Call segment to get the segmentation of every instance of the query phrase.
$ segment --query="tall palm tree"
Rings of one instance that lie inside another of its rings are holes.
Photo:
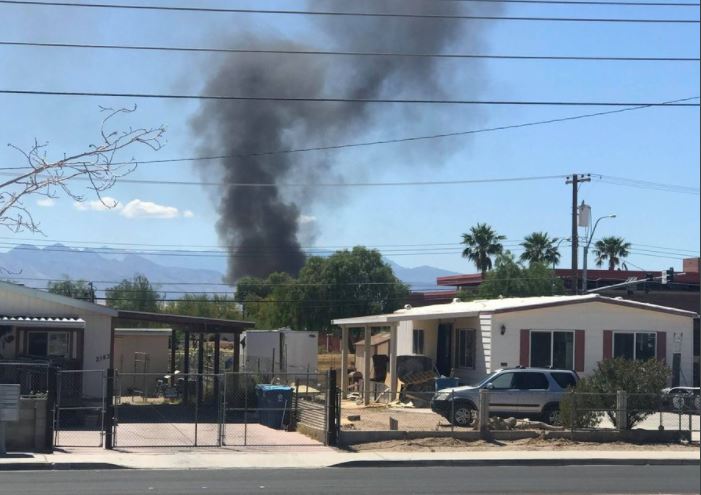
[[[622,237],[611,236],[600,239],[596,242],[593,252],[596,257],[595,261],[597,266],[601,266],[606,261],[608,260],[609,270],[615,270],[617,266],[621,264],[623,258],[628,257],[631,244],[625,241]]]
[[[521,245],[525,250],[520,256],[520,260],[529,264],[538,263],[543,263],[549,265],[556,265],[560,259],[560,254],[557,246],[558,238],[550,238],[546,232],[534,232],[525,237]]]
[[[479,223],[475,226],[471,227],[469,232],[462,234],[463,238],[462,243],[467,247],[463,250],[462,256],[472,261],[481,272],[483,276],[492,266],[492,259],[489,257],[503,253],[503,245],[499,242],[507,238],[502,235],[498,235],[490,226],[485,223]]]

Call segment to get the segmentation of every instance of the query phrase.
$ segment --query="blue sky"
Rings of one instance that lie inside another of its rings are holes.
[[[411,181],[552,175],[586,172],[695,187],[699,185],[699,108],[653,108],[572,122],[449,138],[436,145],[402,143],[328,153],[337,176],[347,181]],[[389,188],[349,188],[318,193],[328,199],[312,203],[302,214],[312,221],[315,246],[430,244],[458,243],[461,233],[477,222],[487,222],[515,242],[533,231],[546,231],[555,236],[570,236],[570,188],[561,179],[540,182]],[[699,64],[654,62],[569,62],[494,60],[482,62],[449,59],[438,64],[450,98],[526,100],[663,101],[699,95]],[[310,22],[300,17],[152,12],[0,5],[3,41],[222,46],[233,32],[248,31],[262,37],[280,37],[323,45],[334,40],[319,40]],[[215,200],[210,187],[117,184],[109,194],[123,206],[111,211],[94,211],[89,204],[79,209],[65,196],[50,206],[27,202],[46,235],[0,233],[0,242],[7,246],[26,238],[72,240],[76,246],[86,242],[171,244],[185,247],[217,245]],[[0,86],[7,89],[168,93],[199,93],[211,69],[223,60],[221,56],[204,54],[0,47]],[[199,107],[196,101],[144,100],[0,95],[0,135],[4,141],[27,149],[35,138],[49,143],[48,156],[58,158],[96,141],[101,116],[97,107],[138,104],[138,112],[121,121],[126,125],[147,126],[167,125],[167,145],[156,154],[140,149],[133,152],[138,159],[196,156],[196,141],[187,122]],[[466,43],[475,21],[458,21],[467,35],[451,48],[456,52],[699,57],[699,26],[679,24],[593,24],[490,21],[476,42]],[[602,222],[596,237],[616,234],[634,243],[630,263],[651,271],[681,265],[681,255],[699,252],[699,196],[617,186],[595,180],[581,187],[580,197],[592,206],[594,217],[614,212],[618,218]],[[576,107],[514,107],[424,106],[417,121],[380,119],[353,141],[402,137],[498,126],[588,113],[597,109]],[[509,5],[498,14],[597,17],[694,17],[699,9],[573,6]],[[188,162],[140,166],[131,178],[199,181],[203,176]],[[458,253],[437,254],[425,253],[389,257],[405,266],[430,265],[461,272],[474,270]],[[304,8],[301,0],[263,2],[211,1],[206,5],[266,8]],[[21,165],[21,156],[8,147],[0,149],[1,166]],[[338,19],[338,29],[351,29],[363,20]],[[317,8],[339,8],[344,3],[329,1],[315,3]],[[155,1],[151,4],[193,5],[193,1]],[[569,253],[563,249],[563,266],[569,264]],[[352,59],[337,59],[333,63],[352,64]]]

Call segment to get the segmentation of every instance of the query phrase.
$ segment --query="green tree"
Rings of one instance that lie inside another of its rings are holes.
[[[242,315],[239,306],[234,298],[230,296],[216,294],[211,297],[206,294],[184,294],[179,300],[171,302],[167,305],[167,311],[176,314],[192,316],[198,316],[225,319],[241,319]]]
[[[51,293],[65,296],[77,299],[93,302],[95,301],[95,292],[91,283],[81,279],[77,280],[73,280],[66,278],[65,280],[48,282],[48,291]]]
[[[524,240],[521,244],[524,250],[520,257],[520,261],[531,263],[541,263],[553,266],[560,262],[560,254],[557,246],[558,238],[550,238],[546,232],[534,232],[524,238]]]
[[[487,299],[502,297],[528,297],[561,294],[565,291],[562,280],[555,276],[554,271],[542,263],[535,262],[526,267],[516,261],[511,253],[508,251],[496,257],[494,269],[486,274],[485,278],[475,293],[460,293],[459,297],[468,299],[476,297]]]
[[[574,390],[574,394],[567,394],[561,402],[561,416],[563,423],[567,426],[574,424],[579,427],[592,427],[597,425],[605,413],[616,426],[618,422],[616,415],[616,394],[619,390],[628,393],[626,426],[629,430],[649,415],[659,410],[659,394],[666,384],[670,371],[663,363],[653,358],[645,361],[617,358],[600,361],[595,371],[591,375],[580,380]]]
[[[502,235],[498,235],[490,226],[485,223],[479,223],[475,226],[471,227],[469,232],[462,234],[463,239],[461,243],[466,246],[461,255],[473,262],[483,275],[492,268],[492,262],[491,257],[502,253],[503,247],[500,241],[507,238]]]
[[[593,252],[596,257],[595,261],[597,266],[602,266],[604,262],[608,262],[608,270],[615,270],[621,263],[623,258],[625,258],[629,255],[630,243],[625,241],[622,237],[611,236],[600,239],[596,242]]]
[[[379,251],[357,246],[350,250],[338,251],[327,258],[317,257],[310,257],[299,273],[297,296],[301,301],[298,307],[298,325],[300,329],[325,330],[330,328],[332,319],[390,312],[400,307],[409,294],[409,288],[395,276],[390,265],[384,261]]]
[[[296,290],[296,281],[289,274],[277,272],[271,274],[265,279],[257,279],[253,277],[245,277],[244,283],[237,285],[236,300],[242,302],[244,313],[244,318],[255,321],[257,328],[273,329],[287,326],[295,328],[297,320],[297,310],[298,296]]]
[[[132,280],[124,279],[117,285],[106,290],[106,302],[108,306],[116,309],[140,311],[153,312],[158,312],[160,309],[161,294],[156,291],[146,276],[137,273]]]

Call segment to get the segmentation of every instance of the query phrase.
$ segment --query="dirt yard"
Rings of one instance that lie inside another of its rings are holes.
[[[395,440],[358,444],[347,447],[350,451],[357,452],[379,451],[394,452],[429,452],[519,450],[552,450],[556,449],[569,450],[596,450],[600,451],[623,450],[638,450],[685,451],[691,449],[698,451],[698,444],[633,444],[620,442],[606,443],[577,442],[563,439],[555,440],[548,440],[540,438],[533,438],[520,440],[487,442],[482,440],[476,441],[467,441],[450,438],[426,438],[410,440]]]

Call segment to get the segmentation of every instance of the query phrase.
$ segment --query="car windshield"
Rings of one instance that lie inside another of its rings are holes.
[[[481,387],[483,386],[491,380],[496,374],[495,372],[489,374],[481,380],[481,381],[474,385],[473,386],[477,387]]]

